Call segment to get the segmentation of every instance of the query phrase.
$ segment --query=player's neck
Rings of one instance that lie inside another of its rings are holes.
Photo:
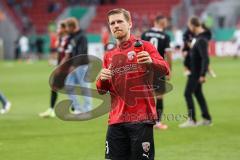
[[[130,31],[126,36],[121,38],[122,39],[116,39],[117,41],[118,46],[119,45],[124,42],[129,40],[130,38]]]
[[[163,27],[158,26],[154,26],[153,29],[160,31],[164,31]]]
[[[196,34],[198,35],[204,32],[204,29],[202,28],[200,28],[198,29]]]

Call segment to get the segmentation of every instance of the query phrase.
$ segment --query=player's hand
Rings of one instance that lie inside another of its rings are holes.
[[[104,68],[101,70],[100,75],[100,80],[104,81],[107,80],[111,79],[112,78],[112,74],[110,69],[112,65],[110,64],[108,68],[109,69]]]
[[[206,80],[205,76],[201,76],[199,79],[200,84],[201,83],[205,83],[206,81]]]
[[[169,75],[166,75],[166,80],[169,81],[171,80],[171,74],[169,72]]]
[[[106,69],[105,68],[101,70],[100,75],[100,79],[103,81],[108,80],[112,78],[112,74],[111,71],[112,70]]]
[[[137,55],[137,62],[140,63],[145,63],[149,64],[152,63],[152,60],[148,52],[144,51],[140,51],[142,52],[138,52]]]
[[[191,71],[189,69],[185,68],[184,73],[183,72],[184,76],[188,76],[191,75]]]
[[[187,42],[187,46],[190,48],[192,48],[192,46],[191,42]]]

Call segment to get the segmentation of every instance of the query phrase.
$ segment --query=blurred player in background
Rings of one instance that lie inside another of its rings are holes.
[[[105,26],[103,26],[101,30],[101,41],[104,46],[104,50],[106,51],[107,50],[107,46],[109,42],[110,38],[110,34],[107,27]]]
[[[166,17],[160,15],[156,17],[154,23],[154,27],[143,33],[141,37],[144,40],[151,42],[156,48],[162,57],[166,59],[171,69],[172,63],[172,54],[170,46],[170,36],[165,33],[165,29],[166,29],[168,25],[168,21]],[[153,127],[160,129],[167,129],[168,127],[167,125],[162,123],[161,120],[163,112],[163,96],[165,88],[165,82],[164,84],[165,79],[170,80],[170,76],[169,74],[166,78],[159,74],[160,73],[155,73],[155,78],[154,82],[156,85],[160,85],[159,91],[163,93],[162,95],[158,96],[157,97],[156,106],[158,117],[158,119],[155,126]]]
[[[29,54],[29,49],[30,51],[29,46],[29,38],[24,34],[20,37],[19,42],[19,43],[21,54],[21,58],[25,60],[26,59],[28,61],[30,57]]]
[[[190,50],[189,64],[190,74],[188,75],[188,79],[185,90],[185,98],[187,103],[188,111],[188,115],[189,119],[185,122],[179,125],[180,128],[192,127],[196,126],[205,125],[210,125],[212,124],[212,120],[208,110],[208,107],[204,96],[202,90],[202,85],[206,80],[206,74],[208,70],[209,65],[208,44],[208,40],[209,40],[206,35],[206,31],[197,17],[193,17],[189,20],[188,24],[189,30],[194,34],[195,38],[192,39],[191,43],[188,43]],[[197,122],[194,103],[192,95],[194,94],[196,98],[198,103],[199,103],[202,114],[203,120],[197,123]]]
[[[58,52],[57,61],[58,65],[62,64],[63,62],[62,63],[63,58],[64,58],[68,43],[69,43],[69,36],[67,30],[66,22],[62,21],[58,24],[57,28],[57,32],[58,38],[56,46],[57,46],[57,54]],[[47,111],[44,112],[39,114],[40,117],[55,117],[54,107],[56,103],[57,99],[57,94],[56,92],[52,90],[51,92],[50,107]]]
[[[34,44],[36,48],[37,55],[39,60],[41,60],[43,57],[44,49],[43,51],[44,47],[43,49],[44,45],[44,41],[43,38],[39,37],[38,36]]]
[[[184,75],[187,76],[191,74],[190,71],[190,45],[195,36],[193,32],[192,33],[188,27],[187,30],[184,32],[183,36],[184,46],[182,50],[184,59]],[[202,34],[208,42],[211,40],[212,36],[212,34],[209,28],[206,27],[205,24],[202,24],[203,33]],[[213,77],[214,77],[215,79],[216,75],[213,69],[212,70],[209,64],[208,69],[208,74]]]
[[[8,112],[9,112],[10,108],[11,108],[11,104],[1,92],[0,93],[0,100],[2,104],[3,107],[4,108],[0,109],[0,114],[4,114]]]
[[[108,23],[111,31],[117,42],[117,46],[115,49],[111,50],[104,55],[103,66],[96,84],[98,90],[100,94],[105,94],[109,91],[111,95],[111,109],[109,115],[109,123],[106,140],[106,149],[105,158],[115,160],[154,160],[154,150],[153,129],[157,116],[154,99],[154,93],[141,85],[140,91],[145,96],[140,98],[134,98],[134,95],[126,96],[130,93],[131,94],[130,88],[126,88],[126,84],[132,83],[136,84],[145,82],[146,80],[140,75],[145,74],[133,69],[133,71],[119,72],[119,67],[123,68],[127,65],[139,63],[149,66],[150,65],[154,65],[159,70],[161,70],[161,74],[164,75],[169,73],[169,69],[167,64],[152,44],[146,41],[142,41],[142,45],[130,32],[132,25],[131,17],[129,11],[119,8],[118,9],[114,9],[108,12]],[[137,53],[134,50],[134,46],[137,42],[143,46],[144,50]],[[128,100],[136,103],[130,106]],[[127,100],[121,97],[120,94],[127,98]],[[148,81],[151,81],[151,77],[149,77]],[[116,91],[120,88],[120,92]],[[136,76],[140,78],[135,79]],[[147,84],[140,84],[145,86]],[[121,57],[124,59],[119,59]],[[115,58],[116,56],[120,57]]]
[[[50,51],[49,64],[50,65],[55,65],[53,66],[57,65],[57,57],[58,57],[56,44],[57,42],[57,38],[58,40],[56,33],[52,31],[51,30],[49,34],[50,42],[50,47],[49,45],[50,49],[49,47]]]
[[[74,114],[79,114],[83,112],[87,112],[91,110],[92,108],[92,102],[91,93],[89,89],[83,89],[86,88],[91,88],[91,83],[86,82],[84,79],[87,73],[89,60],[86,58],[75,58],[77,59],[73,59],[73,63],[71,65],[70,69],[72,72],[67,76],[66,81],[66,85],[79,86],[83,87],[85,88],[81,88],[81,93],[83,96],[83,104],[81,105],[78,100],[79,95],[75,94],[71,94],[74,92],[74,87],[72,88],[73,90],[69,91],[69,98],[72,100],[73,104]],[[83,56],[88,55],[88,41],[84,31],[80,29],[78,20],[75,18],[70,18],[66,19],[67,29],[70,35],[69,45],[68,43],[66,54],[63,60],[63,63],[72,58],[83,55]],[[82,64],[78,67],[77,64]]]
[[[233,36],[233,42],[237,45],[237,49],[235,55],[234,53],[234,58],[238,58],[240,55],[240,24],[238,24]]]

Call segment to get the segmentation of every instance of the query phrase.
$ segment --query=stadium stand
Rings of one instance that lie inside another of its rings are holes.
[[[132,16],[134,23],[139,22],[141,22],[134,25],[134,27],[138,27],[138,28],[142,29],[142,24],[139,23],[146,23],[143,21],[146,21],[143,19],[147,19],[146,27],[147,27],[151,24],[149,24],[149,19],[152,20],[156,14],[162,14],[166,16],[170,16],[171,12],[171,10],[174,6],[180,2],[180,0],[162,0],[160,4],[158,0],[130,0],[132,1],[124,0],[118,0],[116,4],[104,5],[97,6],[96,12],[97,14],[95,18],[93,20],[90,27],[89,26],[88,32],[93,33],[99,33],[102,25],[106,24],[106,12],[111,9],[120,7],[124,8],[128,10],[132,13]]]
[[[12,5],[7,3],[7,1],[3,1],[5,0],[1,1],[1,5],[5,8],[6,12],[8,12],[8,13],[13,20],[13,21],[15,24],[19,29],[19,30],[23,30],[23,25],[20,19],[20,16],[16,14],[18,13],[14,11]]]
[[[46,0],[36,1],[16,0],[15,3],[11,3],[11,1],[2,1],[5,6],[12,11],[11,12],[11,13],[18,23],[20,22],[19,26],[22,26],[22,29],[26,29],[26,27],[32,26],[38,34],[39,33],[43,33],[47,31],[47,27],[50,22],[55,20],[58,15],[64,10],[68,3],[64,0],[56,0],[52,1]]]

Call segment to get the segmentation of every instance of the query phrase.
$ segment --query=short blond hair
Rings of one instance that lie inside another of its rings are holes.
[[[109,23],[109,16],[116,14],[123,14],[126,20],[129,22],[131,21],[131,16],[129,11],[125,9],[121,8],[118,8],[110,10],[107,14],[107,19]]]
[[[66,21],[66,25],[69,27],[78,28],[79,27],[79,23],[77,19],[73,17],[69,18],[67,18]]]

